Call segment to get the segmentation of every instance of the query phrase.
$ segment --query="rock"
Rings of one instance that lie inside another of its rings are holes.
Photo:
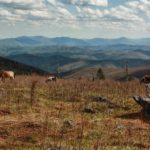
[[[83,111],[83,112],[87,113],[91,113],[92,114],[96,113],[96,109],[95,111],[91,106],[88,106],[84,108]]]
[[[143,107],[144,112],[145,116],[146,116],[150,117],[150,98],[148,97],[134,96],[133,97],[133,98],[137,103]]]
[[[91,98],[93,99],[92,100],[99,103],[106,103],[107,104],[109,108],[119,108],[121,107],[111,102],[111,100],[109,100],[105,97],[101,96],[95,96]]]
[[[76,126],[76,124],[71,120],[65,120],[63,123],[63,128],[72,128]]]
[[[101,96],[96,96],[91,98],[93,99],[92,100],[96,102],[102,102],[107,104],[111,106],[109,107],[113,107],[118,106],[114,104],[109,100],[105,97]]]
[[[64,133],[62,134],[69,132],[67,131],[71,131],[75,129],[76,125],[76,123],[71,120],[65,120],[63,123],[62,127],[61,128],[61,133]]]
[[[107,102],[107,98],[102,96],[95,96],[91,98],[93,99],[91,100],[98,102]]]
[[[109,108],[113,111],[114,108],[118,108],[121,109],[119,108],[126,110],[130,109],[127,107],[123,107],[112,102],[113,101],[103,96],[95,96],[91,98],[93,99],[92,100],[99,103],[106,103],[108,105],[108,109]]]

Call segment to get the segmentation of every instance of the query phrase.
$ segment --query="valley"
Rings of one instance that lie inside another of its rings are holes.
[[[150,65],[150,51],[149,53],[150,46],[148,40],[150,39],[134,39],[136,40],[124,38],[114,39],[85,39],[87,40],[69,38],[65,37],[55,38],[49,38],[37,36],[38,37],[21,37],[9,39],[0,40],[0,52],[1,56],[5,57],[12,60],[38,68],[42,70],[47,71],[52,73],[69,74],[69,72],[75,72],[81,69],[88,68],[97,68],[101,67],[106,68],[114,68],[123,69],[125,65],[125,62],[128,62],[129,67],[134,68],[148,66]]]

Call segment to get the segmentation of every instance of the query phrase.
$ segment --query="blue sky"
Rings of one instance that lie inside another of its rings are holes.
[[[131,1],[129,0],[108,0],[108,3],[113,6],[125,4],[124,3]]]
[[[146,37],[150,37],[150,0],[0,0],[0,38],[13,37],[27,35],[32,36],[41,35],[49,37],[54,37],[67,36],[79,38],[89,38],[102,37],[107,38],[126,37],[135,38]]]

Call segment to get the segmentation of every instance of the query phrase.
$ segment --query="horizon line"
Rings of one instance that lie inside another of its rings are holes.
[[[24,37],[37,37],[52,38],[66,38],[75,39],[84,40],[99,39],[104,39],[108,40],[115,39],[129,39],[133,40],[138,39],[146,39],[150,38],[150,36],[148,37],[129,37],[125,36],[111,37],[113,38],[109,37],[111,38],[105,37],[98,37],[84,38],[75,37],[69,36],[54,36],[50,37],[52,36],[38,35],[22,35],[18,36],[6,37],[2,38],[4,37],[0,37],[0,40],[10,39],[14,39]]]

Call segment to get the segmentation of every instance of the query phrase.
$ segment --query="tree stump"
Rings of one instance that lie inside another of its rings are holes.
[[[133,96],[133,98],[137,103],[143,107],[144,115],[145,117],[149,117],[150,119],[150,98],[148,97],[137,96]]]

